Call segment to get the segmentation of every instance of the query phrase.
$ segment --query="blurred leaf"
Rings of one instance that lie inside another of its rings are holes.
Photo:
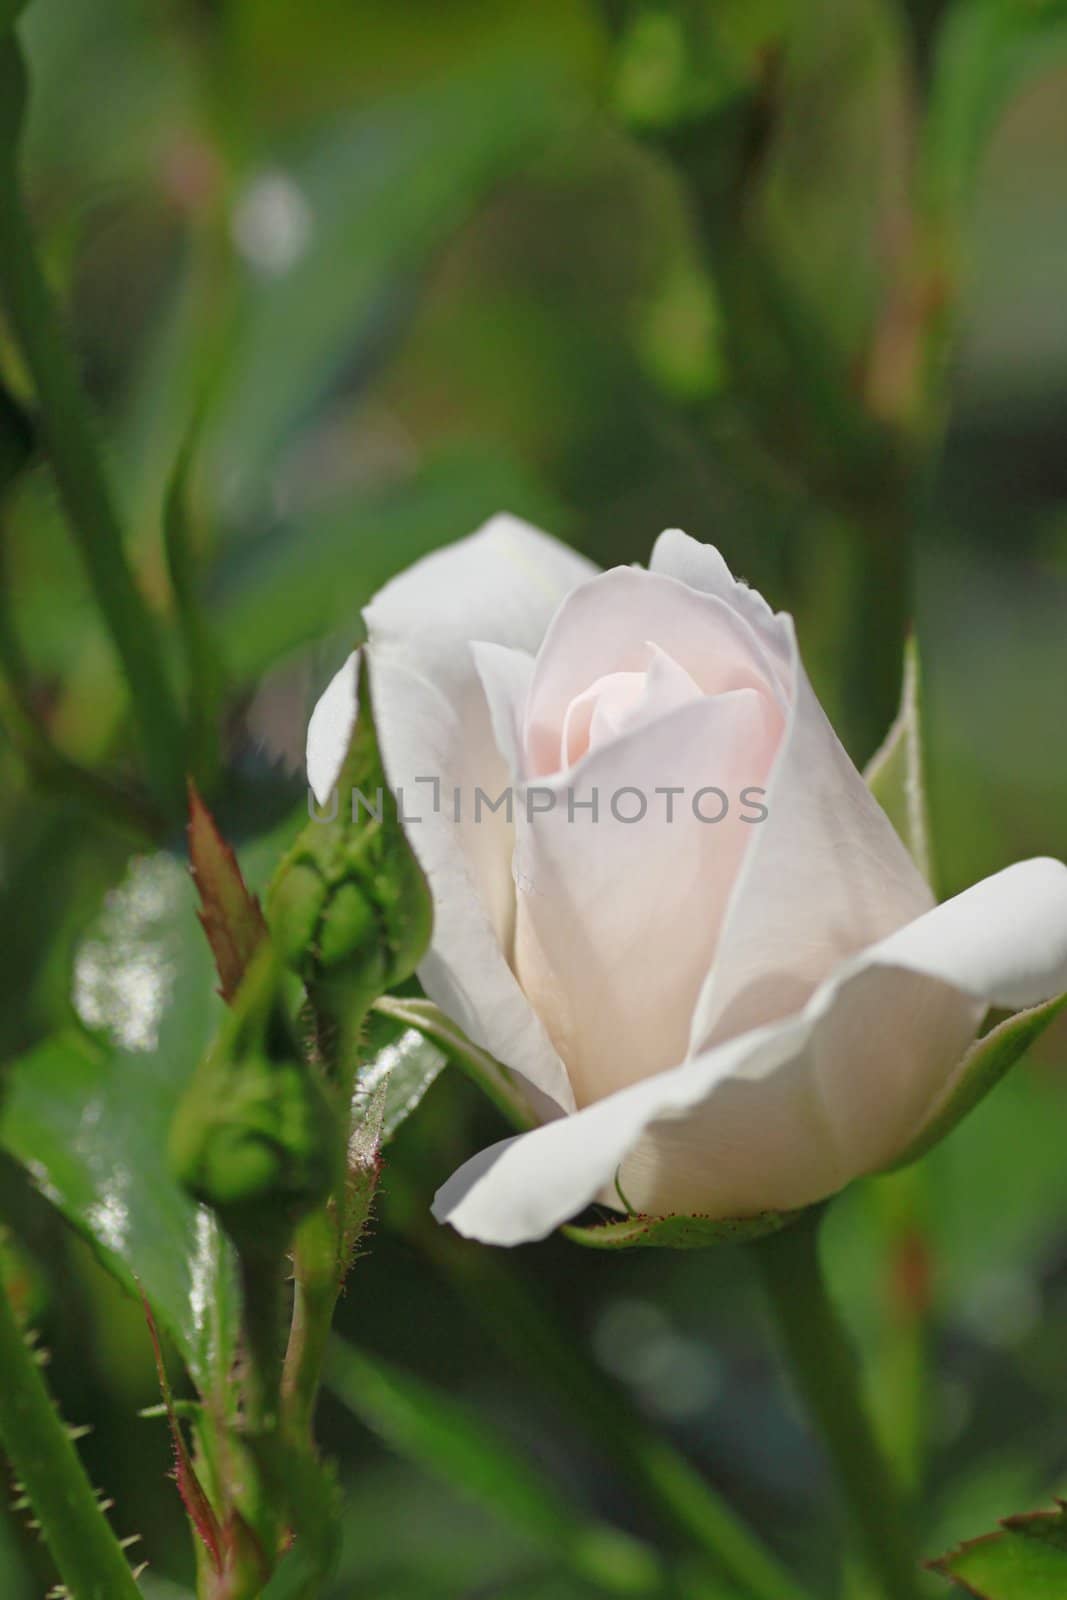
[[[479,450],[448,454],[425,464],[410,481],[378,493],[356,492],[282,522],[262,538],[233,544],[218,566],[215,583],[215,615],[228,666],[242,680],[254,679],[286,652],[344,627],[350,646],[362,632],[358,613],[386,580],[424,554],[470,532],[496,511],[506,509],[544,521],[552,521],[552,504],[527,473],[501,457]]]
[[[513,1125],[522,1131],[534,1126],[534,1119],[512,1072],[467,1038],[460,1028],[429,1000],[387,995],[376,1002],[372,1011],[415,1030],[440,1050],[445,1057],[475,1082]]]
[[[658,1247],[683,1250],[707,1248],[715,1245],[747,1243],[774,1233],[787,1224],[798,1213],[763,1212],[753,1216],[733,1219],[717,1219],[699,1216],[672,1215],[661,1217],[633,1214],[625,1220],[590,1226],[565,1226],[561,1231],[573,1242],[594,1248],[611,1250],[639,1247]]]
[[[178,628],[181,636],[188,689],[188,768],[204,783],[211,782],[218,764],[218,724],[222,709],[222,674],[214,639],[207,624],[200,566],[190,514],[190,479],[199,443],[203,410],[198,410],[176,458],[165,494],[163,512],[164,546]]]
[[[962,1544],[958,1549],[930,1564],[933,1570],[950,1579],[979,1600],[1061,1600],[1067,1592],[1067,1510],[1061,1502],[1058,1510],[1015,1516],[1002,1520],[1002,1531]]]
[[[321,1574],[319,1568],[301,1546],[297,1545],[285,1556],[262,1593],[261,1600],[305,1600],[318,1593]]]
[[[0,0],[0,34],[12,27],[25,5],[27,0]]]
[[[31,458],[35,444],[34,427],[28,415],[4,384],[0,381],[0,492],[6,491],[12,481]]]
[[[221,837],[214,819],[204,804],[194,784],[190,780],[188,838],[192,876],[202,903],[198,916],[214,956],[220,982],[221,997],[228,1002],[233,999],[251,957],[267,932],[259,902],[246,887],[232,847]]]
[[[560,113],[542,73],[530,65],[500,66],[429,84],[379,106],[347,128],[335,126],[311,154],[253,177],[236,205],[235,236],[248,265],[247,307],[230,371],[209,425],[231,493],[260,503],[277,452],[342,374],[348,386],[364,384],[396,332],[415,280],[431,253],[464,218],[486,189],[536,147]]]
[[[1001,114],[1030,75],[1056,67],[1067,54],[1067,4],[1062,0],[957,0],[945,17],[938,37],[924,152],[929,199],[952,214],[970,202],[984,150]]]
[[[372,1011],[368,1019],[364,1053],[366,1064],[360,1068],[354,1096],[361,1102],[383,1091],[382,1116],[378,1141],[384,1145],[392,1138],[406,1119],[416,1108],[447,1063],[446,1054],[415,1028],[405,1027],[381,1012]]]
[[[963,1059],[944,1100],[890,1171],[905,1166],[924,1154],[948,1135],[964,1117],[978,1105],[1053,1021],[1067,1006],[1067,994],[1009,1017],[976,1041]]]
[[[584,1518],[549,1478],[543,1476],[483,1419],[456,1400],[368,1354],[335,1339],[327,1359],[326,1381],[339,1400],[387,1445],[519,1527],[598,1588],[616,1594],[656,1593],[659,1587],[657,1560],[643,1545],[609,1526]]]
[[[900,710],[882,745],[866,766],[864,776],[869,788],[887,815],[926,880],[931,882],[932,870],[922,744],[921,679],[918,646],[913,635],[905,646]]]

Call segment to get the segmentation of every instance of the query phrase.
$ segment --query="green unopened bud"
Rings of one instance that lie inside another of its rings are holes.
[[[326,1085],[303,1060],[281,1002],[279,963],[271,946],[265,945],[250,964],[212,1049],[202,1061],[174,1119],[170,1144],[172,1165],[181,1183],[197,1200],[211,1207],[240,1248],[287,1240],[298,1219],[331,1193],[340,1172],[342,1145],[339,1118]]]
[[[410,975],[427,949],[432,926],[432,903],[427,883],[400,823],[395,800],[385,780],[372,712],[368,670],[364,652],[358,676],[358,714],[338,783],[336,814],[329,820],[311,819],[282,864],[268,898],[268,917],[280,955],[317,991],[350,1010],[366,1010],[375,998]],[[358,805],[354,816],[351,796],[380,797],[380,815]]]

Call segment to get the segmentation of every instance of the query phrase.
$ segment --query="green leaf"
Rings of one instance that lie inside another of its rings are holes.
[[[541,1475],[521,1453],[469,1407],[375,1357],[335,1339],[326,1362],[326,1382],[338,1399],[389,1447],[514,1524],[577,1573],[605,1592],[619,1594],[656,1593],[659,1587],[658,1564],[649,1549],[615,1529],[582,1516],[550,1478]]]
[[[964,1057],[944,1098],[914,1140],[888,1171],[909,1165],[946,1137],[956,1126],[1000,1081],[1008,1071],[1067,1005],[1067,993],[1036,1007],[1012,1015],[978,1039]]]
[[[864,776],[870,790],[888,816],[925,879],[931,881],[932,867],[922,748],[921,710],[921,675],[917,641],[912,635],[905,646],[901,703],[898,714],[882,745],[867,765]]]
[[[1004,1518],[1000,1531],[966,1543],[930,1564],[932,1570],[955,1582],[961,1589],[980,1600],[1062,1600],[1067,1591],[1067,1509],[1061,1501],[1057,1510]]]
[[[43,1193],[94,1246],[104,1264],[130,1292],[143,1291],[202,1392],[223,1392],[235,1349],[237,1306],[231,1253],[210,1214],[187,1199],[171,1175],[166,1149],[175,1107],[224,1012],[216,993],[212,956],[197,921],[195,890],[185,862],[163,852],[135,859],[76,954],[73,984],[74,1009],[95,1037],[72,1031],[46,1042],[6,1068],[6,1092],[0,1110],[0,1143],[26,1167]],[[277,843],[267,839],[251,853],[252,869],[276,855]]]
[[[561,1231],[573,1242],[593,1248],[610,1250],[640,1247],[658,1247],[674,1249],[699,1249],[724,1244],[748,1243],[778,1231],[798,1214],[767,1211],[750,1217],[723,1219],[675,1214],[662,1217],[634,1214],[621,1221],[588,1226],[565,1226]]]
[[[523,1095],[516,1075],[467,1038],[463,1031],[435,1005],[427,1000],[385,995],[376,1002],[373,1011],[397,1024],[411,1028],[439,1049],[447,1060],[458,1067],[478,1085],[516,1128],[525,1131],[536,1125],[536,1121]]]

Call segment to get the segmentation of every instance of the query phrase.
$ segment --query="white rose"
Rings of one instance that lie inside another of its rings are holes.
[[[409,835],[434,891],[434,946],[419,973],[427,994],[486,1050],[523,1076],[542,1125],[475,1156],[439,1192],[434,1212],[466,1234],[503,1245],[540,1237],[596,1199],[646,1212],[730,1217],[803,1206],[892,1161],[939,1108],[987,1007],[1027,1008],[1067,988],[1067,867],[1045,858],[1017,864],[935,908],[929,888],[831,729],[797,654],[792,622],[731,576],[717,551],[672,530],[657,540],[649,568],[599,572],[572,550],[505,515],[464,541],[430,556],[384,587],[365,614],[384,768],[411,816]],[[354,657],[322,695],[308,730],[309,781],[321,801],[330,794],[352,724]],[[513,819],[474,804],[476,789],[493,799],[514,785]]]

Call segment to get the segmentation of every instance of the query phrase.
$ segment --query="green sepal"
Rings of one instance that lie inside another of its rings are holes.
[[[268,895],[267,915],[281,956],[304,980],[317,1004],[325,1001],[327,1010],[364,1013],[373,1001],[412,974],[428,946],[432,929],[432,902],[428,885],[398,818],[396,802],[385,777],[372,713],[370,678],[364,651],[359,660],[356,722],[333,797],[333,813],[327,820],[312,817],[281,864]]]
[[[429,1000],[386,994],[375,1002],[374,1014],[417,1033],[445,1058],[471,1078],[516,1129],[527,1131],[537,1126],[537,1118],[523,1093],[519,1076],[471,1041],[457,1024]]]
[[[1060,1500],[1055,1510],[1012,1516],[1002,1520],[999,1531],[963,1543],[944,1556],[929,1563],[929,1568],[979,1600],[1061,1600],[1067,1592],[1067,1503]]]
[[[923,761],[921,705],[922,682],[918,644],[913,634],[905,643],[901,699],[899,711],[883,743],[864,769],[864,777],[869,789],[885,812],[927,882],[932,881],[932,858]]]
[[[633,1214],[623,1220],[585,1226],[567,1225],[561,1230],[570,1241],[592,1248],[607,1250],[654,1247],[682,1250],[699,1249],[725,1244],[746,1244],[775,1233],[795,1220],[801,1213],[765,1211],[748,1217],[730,1218],[713,1218],[708,1216],[675,1214],[660,1216]]]
[[[965,1116],[976,1107],[1067,1005],[1067,993],[1040,1005],[1010,1016],[977,1040],[964,1057],[943,1100],[905,1150],[887,1170],[895,1171],[916,1161],[947,1136]]]
[[[327,1087],[314,1068],[304,1062],[282,1001],[280,968],[272,948],[265,944],[250,964],[216,1040],[198,1068],[171,1124],[170,1153],[175,1176],[195,1199],[213,1209],[239,1249],[285,1243],[300,1217],[327,1198],[341,1175],[341,1119]]]

